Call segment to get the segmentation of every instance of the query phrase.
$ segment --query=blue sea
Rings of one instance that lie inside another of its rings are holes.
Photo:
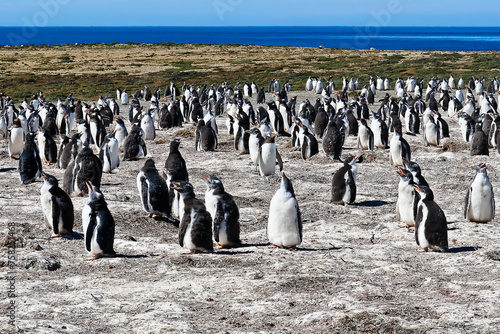
[[[459,51],[500,50],[500,27],[354,27],[283,27],[278,27],[0,27],[0,45],[40,45],[99,43],[168,43],[220,44],[268,45],[285,46],[338,48],[357,49],[402,50],[440,50]]]

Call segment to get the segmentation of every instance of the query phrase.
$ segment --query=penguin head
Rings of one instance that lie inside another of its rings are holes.
[[[477,166],[476,171],[476,173],[482,173],[486,174],[486,172],[487,168],[485,163],[481,163]]]
[[[58,185],[58,181],[54,176],[47,174],[46,173],[42,171],[41,174],[43,178],[44,184],[50,185],[51,187],[53,186],[57,187]]]
[[[207,186],[208,191],[209,190],[214,189],[212,190],[219,189],[220,191],[224,191],[224,187],[222,183],[219,178],[216,177],[211,175],[205,175],[207,176],[202,176],[201,179],[204,180]]]
[[[90,202],[97,202],[103,200],[103,196],[98,186],[94,186],[91,181],[87,181],[87,184],[86,182],[89,192],[89,198]]]
[[[142,170],[155,169],[156,169],[155,165],[155,161],[151,158],[150,158],[146,160],[142,169]]]
[[[35,133],[31,132],[28,132],[26,135],[26,142],[34,142],[35,138]]]
[[[406,169],[399,167],[397,171],[397,172],[400,176],[401,180],[406,182],[410,184],[413,184],[413,176],[411,173],[411,172]]]
[[[180,138],[174,138],[170,143],[170,152],[174,152],[178,151],[178,150],[180,143]]]
[[[182,195],[185,196],[189,194],[194,194],[194,190],[192,184],[186,181],[181,181],[179,182],[172,182],[172,189],[176,190],[178,192]]]
[[[294,190],[292,183],[288,177],[283,172],[282,177],[281,184],[280,188],[283,189],[288,192],[291,193],[292,196],[295,197]]]
[[[434,199],[433,193],[431,189],[428,187],[427,186],[419,185],[414,184],[413,187],[420,195],[422,200],[426,200],[433,201]]]

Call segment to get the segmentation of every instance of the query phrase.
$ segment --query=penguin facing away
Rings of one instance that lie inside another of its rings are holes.
[[[362,162],[362,156],[355,156],[349,155],[344,161],[344,165],[333,175],[332,182],[332,195],[331,202],[338,204],[345,204],[343,205],[351,204],[355,201],[357,188],[356,187],[356,181],[358,168],[356,162]]]
[[[135,124],[126,138],[124,144],[124,153],[123,160],[135,160],[147,155],[147,150],[143,134],[142,133],[142,129]]]
[[[314,135],[309,132],[308,128],[299,123],[299,137],[301,145],[301,156],[304,161],[319,153],[318,144],[317,140]]]
[[[239,209],[232,196],[226,192],[222,183],[217,177],[209,175],[202,177],[208,187],[205,196],[205,205],[212,218],[213,224],[213,237],[219,249],[220,248],[229,248],[241,245],[240,236]]]
[[[34,181],[40,177],[42,170],[42,165],[39,153],[38,148],[34,140],[35,136],[34,133],[31,132],[26,135],[26,142],[23,150],[19,159],[19,166],[18,168],[21,182],[24,184],[28,184]]]
[[[155,166],[153,159],[148,159],[138,174],[137,179],[137,185],[143,208],[148,215],[148,217],[153,217],[155,218],[165,216],[170,217],[170,209],[169,192],[165,180],[160,175]]]
[[[427,187],[414,185],[414,189],[420,194],[420,199],[416,207],[415,226],[415,237],[417,244],[423,249],[418,252],[427,252],[428,250],[446,252],[448,249],[448,233],[447,220],[443,211],[434,201],[434,196],[432,190]]]
[[[89,198],[82,211],[82,223],[84,232],[85,248],[92,255],[91,260],[103,257],[111,257],[116,254],[113,248],[115,229],[115,222],[108,208],[103,195],[97,186],[93,186],[91,182],[87,182]]]
[[[179,243],[181,247],[187,248],[189,254],[199,252],[213,252],[212,229],[212,219],[210,213],[206,211],[205,204],[200,200],[196,198],[192,185],[188,182],[182,181],[180,182],[173,182],[173,189],[180,193],[181,199],[179,205],[180,218],[179,235]]]
[[[464,216],[468,221],[480,223],[488,223],[495,217],[495,204],[493,188],[486,171],[486,164],[482,163],[477,166],[476,174],[465,196]]]
[[[489,157],[489,149],[488,136],[483,132],[481,123],[476,123],[475,127],[475,131],[472,137],[471,144],[471,156],[478,155],[488,155]]]
[[[331,160],[340,160],[342,149],[342,137],[340,132],[332,116],[329,121],[326,129],[323,136],[323,150]]]
[[[53,176],[43,172],[41,173],[44,183],[41,189],[41,204],[47,227],[52,230],[52,237],[58,237],[62,235],[73,235],[74,215],[74,208],[70,198],[58,185],[58,180]]]
[[[296,199],[292,183],[283,172],[280,188],[276,192],[272,199],[270,204],[267,230],[268,240],[273,246],[294,249],[302,243],[302,224],[301,215],[298,203]]]
[[[175,173],[176,177],[175,181],[189,181],[189,178],[186,163],[179,150],[180,140],[179,138],[176,138],[171,141],[170,146],[169,154],[165,162],[164,168],[170,172],[168,173]]]

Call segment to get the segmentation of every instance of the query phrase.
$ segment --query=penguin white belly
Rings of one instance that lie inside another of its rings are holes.
[[[103,254],[103,251],[97,241],[98,231],[99,226],[100,228],[101,223],[99,215],[96,215],[96,225],[93,231],[93,233],[91,243],[91,251],[89,251],[93,254]]]
[[[219,244],[224,245],[229,245],[232,243],[228,240],[227,231],[227,222],[228,221],[224,220],[221,223],[221,225],[219,231]]]
[[[469,195],[469,207],[468,212],[469,216],[469,220],[481,222],[487,222],[491,221],[494,217],[494,202],[492,198],[492,192],[491,185],[488,180],[484,177],[478,175],[474,180],[471,186],[472,191]]]
[[[275,145],[265,144],[261,147],[261,151],[259,157],[259,168],[261,176],[269,176],[275,174],[276,156],[276,149]]]
[[[152,119],[149,117],[146,118],[145,117],[141,123],[141,127],[143,130],[145,134],[145,140],[154,140],[154,125]]]
[[[437,146],[438,144],[437,136],[438,130],[435,124],[431,122],[428,122],[425,127],[425,140],[427,145],[432,145]]]
[[[298,225],[297,208],[297,201],[292,197],[285,190],[279,189],[271,201],[268,224],[268,238],[271,243],[277,246],[288,247],[299,245],[301,241]]]
[[[420,247],[425,249],[429,247],[429,243],[425,236],[426,220],[427,222],[428,215],[428,211],[426,206],[421,204],[419,209],[423,210],[422,211],[422,220],[419,225],[418,230],[414,233],[417,233],[419,244]]]
[[[361,150],[365,150],[369,149],[370,141],[370,135],[368,131],[365,126],[361,126],[359,129],[358,136],[359,147]]]
[[[179,205],[179,194],[176,192],[174,192],[174,197],[172,203],[171,212],[174,217],[180,218]]]
[[[52,196],[48,190],[44,185],[41,190],[42,193],[40,198],[41,200],[42,209],[45,216],[46,225],[47,227],[52,229]]]
[[[372,122],[371,127],[374,137],[374,147],[382,147],[384,146],[382,142],[382,129],[379,122]]]
[[[413,188],[406,184],[399,185],[398,199],[397,202],[399,216],[399,220],[404,223],[410,223],[414,224],[413,201]]]
[[[22,128],[22,127],[18,128],[13,128],[11,131],[11,136],[8,145],[9,155],[11,156],[15,155],[19,155],[22,153],[23,147],[23,136],[24,132]]]
[[[43,162],[47,161],[47,158],[45,156],[45,147],[46,139],[43,133],[41,131],[37,136],[39,150],[41,161]]]
[[[342,199],[344,203],[350,203],[351,201],[351,189],[348,182],[349,180],[349,174],[347,171],[344,175],[345,187],[345,192]]]
[[[203,250],[205,249],[196,246],[192,240],[192,235],[191,237],[192,229],[192,222],[196,214],[194,210],[191,210],[191,221],[188,226],[185,233],[183,241],[183,246],[188,249],[191,250]]]
[[[258,164],[259,150],[259,142],[256,136],[250,136],[249,141],[249,151],[251,159],[251,160],[254,164]]]
[[[401,166],[403,165],[402,156],[402,146],[398,136],[393,136],[390,143],[390,152],[393,166]]]

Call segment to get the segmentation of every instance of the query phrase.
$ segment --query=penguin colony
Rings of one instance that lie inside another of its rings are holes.
[[[70,196],[88,196],[88,201],[82,209],[82,222],[86,250],[95,258],[114,255],[115,222],[101,190],[102,173],[119,173],[119,166],[129,160],[146,159],[136,177],[140,204],[149,217],[166,220],[179,225],[179,244],[191,252],[211,252],[215,249],[241,246],[240,216],[237,204],[216,175],[202,176],[207,188],[204,201],[198,199],[188,176],[189,165],[183,158],[179,149],[181,139],[175,138],[170,145],[170,153],[162,169],[148,154],[147,144],[153,144],[157,131],[188,126],[195,129],[195,144],[192,150],[205,154],[218,149],[218,121],[225,118],[228,134],[234,136],[234,149],[240,155],[248,154],[255,169],[255,177],[272,178],[277,169],[287,170],[275,141],[285,139],[300,152],[300,157],[305,161],[320,153],[342,164],[332,176],[331,203],[349,205],[356,202],[358,163],[363,162],[362,151],[390,150],[390,159],[387,163],[400,177],[395,217],[414,231],[416,243],[424,250],[448,251],[447,221],[417,163],[412,161],[411,148],[403,135],[420,136],[425,146],[439,146],[444,138],[450,137],[448,124],[443,117],[457,117],[463,141],[470,142],[470,155],[489,155],[489,149],[498,149],[500,114],[493,94],[500,89],[500,82],[495,78],[484,92],[485,79],[472,78],[467,89],[462,78],[457,87],[452,75],[449,79],[431,78],[424,92],[424,80],[419,78],[397,79],[393,95],[386,94],[378,111],[370,110],[377,90],[391,90],[389,79],[373,78],[350,100],[348,92],[359,90],[358,80],[343,78],[343,90],[336,91],[332,76],[323,84],[320,78],[308,78],[305,89],[320,94],[314,104],[307,99],[298,103],[297,97],[289,97],[291,86],[290,81],[281,86],[278,79],[273,79],[268,88],[271,98],[266,102],[264,88],[259,89],[255,83],[197,87],[184,84],[180,90],[172,82],[166,89],[162,100],[160,87],[153,92],[148,87],[133,94],[131,100],[126,90],[117,89],[116,98],[122,106],[129,106],[128,120],[131,125],[128,130],[115,99],[102,96],[90,105],[74,98],[73,94],[55,103],[47,102],[41,92],[17,107],[7,95],[1,94],[0,134],[7,142],[9,158],[19,160],[19,174],[22,184],[28,184],[43,178],[40,200],[47,226],[52,230],[52,237],[74,235],[74,210]],[[270,202],[267,232],[269,242],[275,246],[294,249],[302,243],[302,227],[301,214],[291,179],[282,172],[281,183]],[[472,222],[487,223],[494,219],[495,207],[493,188],[487,174],[485,164],[481,162],[466,193],[464,204],[464,218]],[[343,157],[342,150],[347,136],[357,136],[358,154]],[[61,189],[55,177],[42,171],[52,165],[65,170]],[[248,98],[256,94],[259,106],[254,107]]]

